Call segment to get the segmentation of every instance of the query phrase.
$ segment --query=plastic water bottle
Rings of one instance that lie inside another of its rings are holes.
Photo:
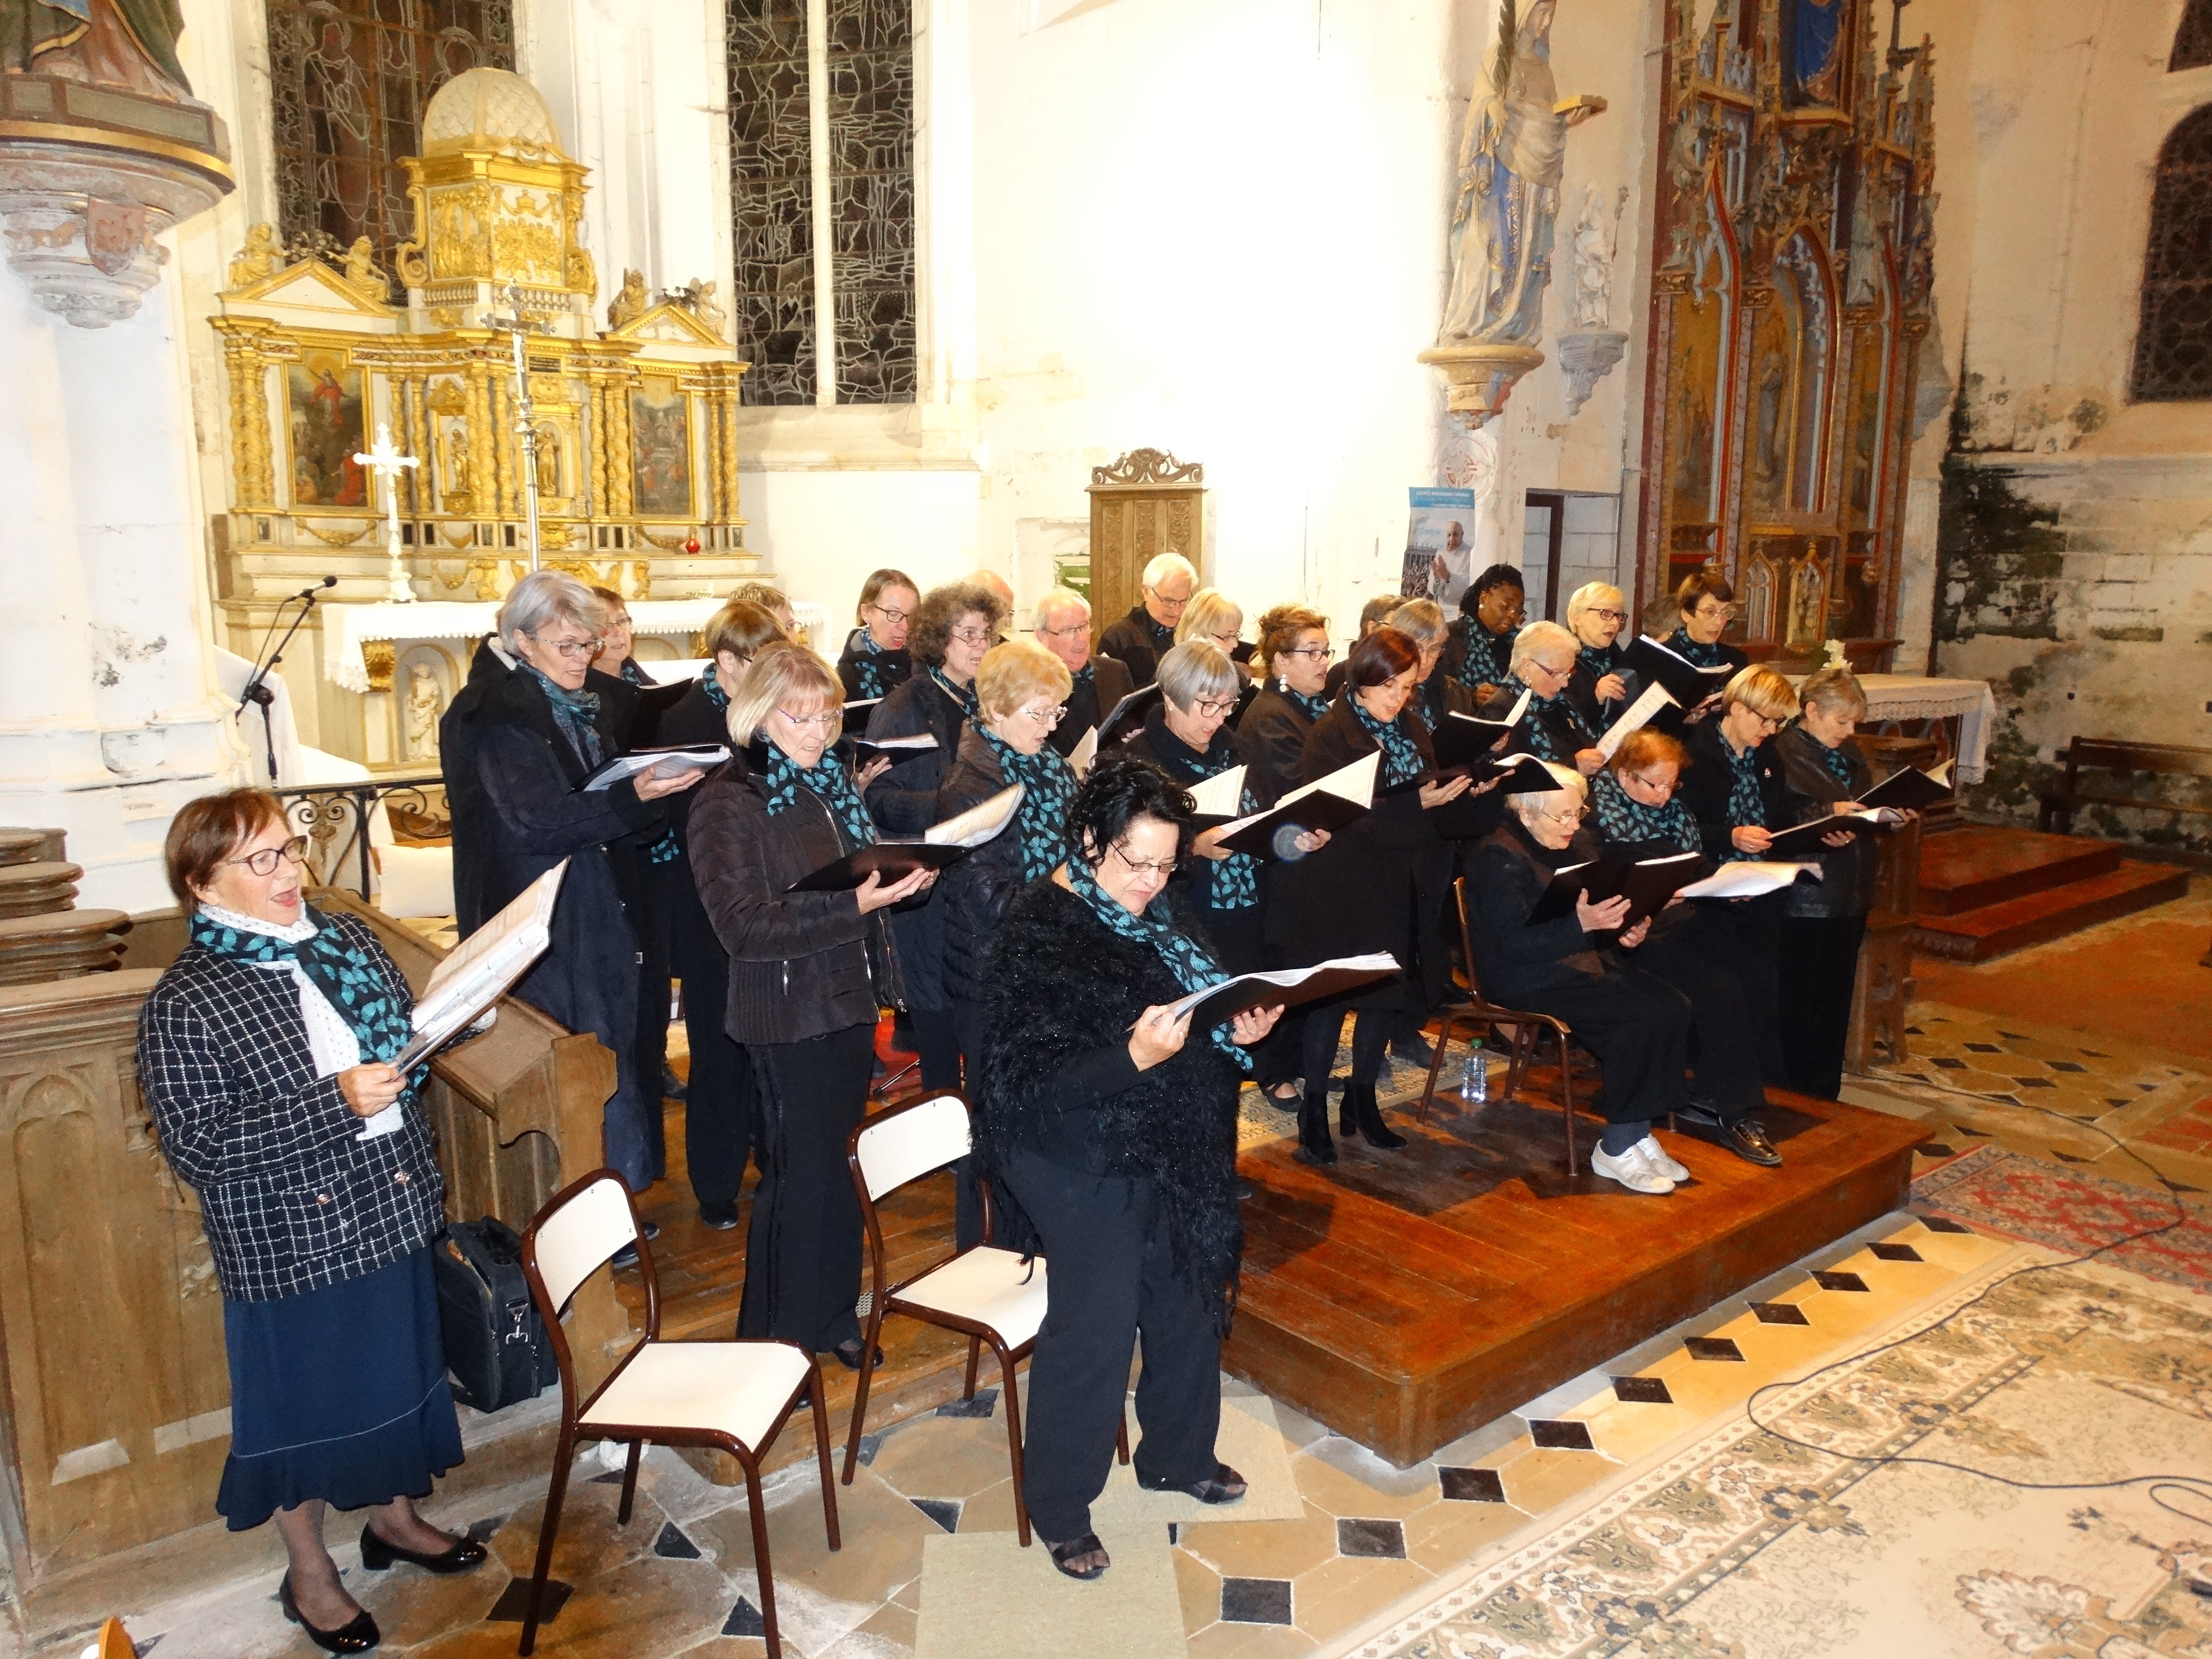
[[[1481,1040],[1478,1037],[1471,1042],[1465,1058],[1460,1091],[1462,1099],[1474,1103],[1485,1103],[1488,1098],[1486,1059]]]

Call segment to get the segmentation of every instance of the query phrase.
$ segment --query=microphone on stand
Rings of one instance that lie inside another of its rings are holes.
[[[270,787],[280,781],[274,744],[272,709],[275,695],[267,683],[270,674],[282,663],[282,652],[312,611],[320,592],[337,586],[337,575],[326,574],[320,580],[280,601],[268,629],[272,635],[285,605],[301,601],[301,611],[268,655],[265,662],[258,660],[241,694],[237,712],[242,715],[248,704],[258,704],[264,715],[265,751]]]

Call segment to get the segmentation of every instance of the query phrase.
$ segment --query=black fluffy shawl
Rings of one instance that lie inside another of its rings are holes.
[[[1094,1173],[1151,1180],[1160,1198],[1177,1273],[1210,1304],[1217,1307],[1224,1335],[1235,1301],[1243,1233],[1233,1190],[1239,1072],[1202,1033],[1194,1030],[1182,1051],[1115,1093],[1089,1097],[1058,1085],[1065,1069],[1121,1047],[1144,1007],[1174,1001],[1182,991],[1154,949],[1111,933],[1076,896],[1050,881],[1040,881],[1017,896],[995,937],[988,979],[989,1028],[974,1085],[977,1172],[1003,1185],[1000,1174],[1010,1156],[1025,1151]]]

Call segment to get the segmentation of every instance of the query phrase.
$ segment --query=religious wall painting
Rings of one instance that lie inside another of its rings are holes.
[[[689,398],[673,379],[647,376],[631,393],[631,426],[633,434],[635,507],[641,515],[674,518],[690,517],[691,511],[691,462]]]
[[[1717,524],[1720,513],[1721,429],[1717,417],[1727,398],[1728,342],[1732,330],[1735,289],[1733,262],[1728,238],[1717,220],[1692,258],[1691,281],[1676,302],[1673,346],[1674,395],[1670,427],[1675,436],[1670,467],[1674,518],[1680,523]]]
[[[1887,372],[1888,330],[1881,322],[1869,320],[1858,329],[1854,343],[1850,401],[1844,454],[1847,476],[1844,499],[1849,524],[1863,528],[1878,521],[1881,482],[1879,461]]]
[[[293,483],[293,504],[296,507],[362,507],[370,505],[366,476],[352,458],[365,448],[362,373],[341,350],[307,349],[286,368]]]
[[[1784,244],[1777,257],[1776,282],[1790,296],[1793,333],[1795,404],[1790,412],[1790,423],[1788,505],[1794,513],[1810,513],[1820,508],[1826,481],[1829,393],[1835,331],[1827,264],[1808,232],[1802,231]]]
[[[1766,303],[1754,308],[1749,357],[1750,440],[1746,471],[1748,505],[1755,516],[1770,519],[1781,514],[1788,496],[1791,445],[1790,418],[1796,402],[1796,299],[1786,285],[1770,291]]]
[[[1785,103],[1791,107],[1834,107],[1841,101],[1844,91],[1849,0],[1780,0],[1782,87]]]
[[[1808,541],[1803,553],[1790,571],[1786,642],[1793,650],[1808,651],[1817,647],[1826,636],[1828,588],[1829,581],[1826,562],[1817,543]]]

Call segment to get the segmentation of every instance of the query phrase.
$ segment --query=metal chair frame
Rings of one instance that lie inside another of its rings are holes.
[[[805,1356],[807,1369],[756,1447],[717,1431],[642,1425],[595,1424],[580,1433],[580,1419],[648,1347],[659,1344],[660,1304],[651,1250],[632,1195],[614,1170],[601,1167],[557,1192],[532,1220],[522,1240],[521,1259],[526,1279],[557,1359],[562,1417],[518,1653],[532,1654],[543,1598],[576,1444],[580,1437],[629,1443],[617,1520],[626,1526],[631,1517],[642,1449],[648,1443],[706,1446],[726,1451],[741,1465],[746,1487],[767,1652],[774,1659],[781,1655],[759,1463],[802,1397],[811,1404],[822,1483],[827,1542],[832,1552],[841,1547],[825,1401],[815,1357],[794,1343],[741,1340],[714,1346],[791,1347]],[[579,1402],[574,1360],[557,1306],[553,1305],[537,1261],[539,1226],[592,1184],[611,1180],[622,1190],[628,1207],[647,1301],[646,1333],[590,1395]]]

